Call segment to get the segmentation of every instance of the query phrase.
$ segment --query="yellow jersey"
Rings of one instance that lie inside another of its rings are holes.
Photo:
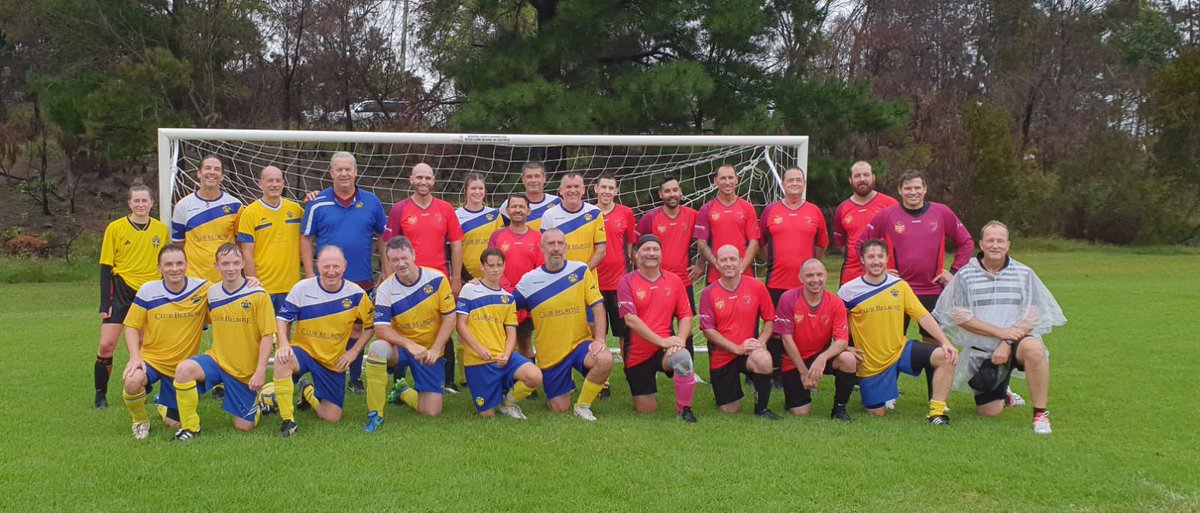
[[[204,280],[188,277],[180,291],[170,291],[162,280],[148,282],[139,289],[124,322],[124,326],[143,331],[140,353],[143,360],[161,374],[174,378],[176,366],[183,361],[198,354],[202,332],[208,312],[207,295],[210,284]]]
[[[139,289],[146,283],[161,278],[157,265],[158,254],[162,247],[170,241],[166,225],[157,219],[151,218],[145,227],[140,229],[126,216],[112,222],[105,228],[99,259],[99,264],[111,266],[114,275],[119,276],[128,287],[135,291]]]
[[[326,369],[336,370],[337,361],[344,353],[356,321],[369,324],[373,317],[373,304],[363,289],[353,282],[345,279],[337,290],[327,291],[319,284],[319,278],[315,277],[299,281],[288,294],[276,318],[295,324],[294,334],[291,339],[292,344],[301,348]]]
[[[498,210],[486,207],[478,211],[471,211],[464,207],[459,207],[455,212],[463,232],[462,245],[463,266],[470,275],[477,278],[482,277],[482,269],[479,259],[482,253],[487,247],[492,233],[503,227],[503,221]]]
[[[208,287],[208,304],[213,340],[212,346],[208,352],[225,372],[247,384],[258,366],[259,348],[262,337],[276,332],[274,309],[268,294],[261,288],[252,288],[244,283],[234,291],[226,291],[221,282]]]
[[[534,326],[538,366],[544,369],[558,364],[581,343],[591,338],[588,315],[590,308],[603,301],[595,276],[584,263],[568,260],[562,269],[555,272],[548,271],[545,266],[538,267],[525,274],[516,286],[514,294],[518,308],[528,310]]]
[[[447,278],[436,269],[421,267],[416,281],[411,284],[403,284],[395,274],[391,275],[376,288],[375,326],[390,325],[399,335],[427,348],[433,346],[443,318],[447,315],[454,315],[456,303]]]
[[[541,219],[541,232],[556,228],[563,231],[567,248],[566,259],[586,263],[591,259],[598,246],[606,244],[606,237],[604,217],[598,208],[585,202],[578,211],[570,212],[561,204],[551,207]]]
[[[236,239],[238,243],[254,243],[253,256],[257,277],[261,282],[264,289],[270,294],[285,294],[300,280],[300,231],[304,210],[299,204],[290,200],[281,198],[281,204],[273,208],[260,199],[245,207],[238,219]]]
[[[500,355],[506,349],[507,343],[506,327],[515,327],[517,323],[516,305],[513,295],[501,289],[492,289],[481,283],[468,283],[463,286],[457,302],[457,314],[467,316],[467,328],[473,338],[494,356]],[[464,366],[471,366],[491,363],[480,359],[473,351],[465,350],[463,354]]]
[[[839,289],[838,294],[845,304],[848,311],[851,336],[855,346],[863,351],[863,361],[858,367],[858,377],[874,376],[887,369],[898,361],[907,342],[904,330],[904,320],[905,314],[915,321],[928,314],[906,281],[887,274],[881,284],[871,284],[861,277],[846,283]]]
[[[183,242],[188,265],[188,276],[205,279],[214,283],[222,281],[220,274],[214,267],[216,250],[223,244],[235,242],[237,218],[242,206],[237,198],[223,191],[220,197],[211,201],[202,199],[195,193],[187,195],[175,205],[172,218],[172,242]]]

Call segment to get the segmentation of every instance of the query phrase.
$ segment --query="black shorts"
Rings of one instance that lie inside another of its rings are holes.
[[[804,388],[802,378],[799,369],[797,368],[787,372],[782,373],[782,381],[785,398],[785,408],[789,410],[795,408],[801,407],[811,403],[811,391]],[[834,375],[833,362],[827,362],[823,375]],[[805,368],[810,367],[818,355],[814,355],[804,360]]]
[[[695,316],[697,312],[695,289],[694,291],[695,283],[689,284],[685,287],[687,294],[688,299],[692,314]]]
[[[988,403],[999,400],[1006,400],[1007,392],[1013,372],[1009,371],[991,392],[975,395],[975,402],[978,407]],[[1021,339],[1012,344],[1012,347],[1008,364],[1014,369],[1024,371],[1024,366],[1018,363],[1016,355]],[[983,365],[995,367],[990,360]]]
[[[614,290],[610,291],[601,291],[608,321],[608,332],[618,339],[623,341],[627,330],[626,324],[620,315],[617,302],[617,292]]]
[[[532,335],[533,331],[533,324],[531,319],[526,319],[517,324],[516,330],[518,337],[528,337]]]
[[[656,381],[657,373],[662,372],[673,379],[674,370],[663,370],[662,365],[666,350],[660,348],[655,354],[645,361],[633,367],[625,367],[624,372],[631,391],[631,396],[652,395],[657,392]]]
[[[123,324],[129,310],[136,296],[136,291],[129,287],[120,276],[113,275],[110,296],[111,313],[109,317],[102,320],[102,324]]]
[[[716,403],[719,406],[739,402],[744,396],[740,378],[743,374],[748,377],[752,374],[747,368],[748,356],[740,355],[719,369],[710,369],[710,382],[712,386]]]
[[[939,293],[934,295],[918,295],[917,298],[922,305],[927,311],[932,312],[935,308],[940,295]],[[918,325],[919,333],[922,337],[927,337],[932,336],[923,328]],[[905,316],[904,329],[906,334],[911,319]]]

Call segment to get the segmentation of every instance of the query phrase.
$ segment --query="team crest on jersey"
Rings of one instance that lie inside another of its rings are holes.
[[[906,227],[903,222],[898,222],[894,224],[894,231],[899,234],[904,232],[906,228]]]
[[[720,213],[715,211],[711,213],[710,218],[713,221],[718,221],[720,218]]]
[[[778,224],[777,225],[782,223],[783,219],[781,216],[777,216],[773,218],[773,220],[774,224]]]
[[[408,224],[413,225],[417,224],[418,220],[419,219],[415,216],[409,216],[407,220]]]
[[[854,216],[852,215],[847,215],[845,216],[844,217],[844,224],[850,224],[853,222]]]
[[[724,300],[720,299],[716,299],[714,303],[714,307],[718,310],[723,310],[725,306]]]
[[[156,235],[151,239],[151,243],[152,247],[156,249],[160,246],[162,241],[160,237]]]
[[[511,300],[510,297],[506,296],[501,296],[501,302],[502,304],[506,304],[510,303]]]
[[[936,232],[938,228],[938,222],[936,221],[932,221],[934,222],[929,223],[930,231],[932,232]]]
[[[361,201],[357,201],[355,205],[355,208],[361,208],[363,207],[363,203]]]
[[[640,300],[645,298],[647,292],[643,289],[639,289],[636,293],[636,297]]]
[[[586,221],[591,221],[593,218],[591,214],[585,214],[584,217]]]
[[[577,282],[579,278],[574,274],[572,274],[568,276],[568,281],[572,283],[573,283]]]
[[[823,326],[827,326],[830,324],[831,320],[829,316],[821,316],[820,321],[822,325]]]
[[[294,216],[293,212],[290,211],[286,213],[286,216],[289,218],[293,218]]]
[[[348,298],[344,298],[341,303],[342,307],[346,309],[350,308],[352,305],[352,301]]]
[[[666,225],[660,225],[657,227],[657,231],[660,233],[665,233],[667,229]]]
[[[231,213],[231,208],[227,205],[223,207],[222,208],[223,213],[227,214]]]
[[[744,304],[749,305],[752,303],[752,299],[750,295],[746,295],[742,297],[742,299]]]
[[[241,303],[241,307],[245,310],[249,310],[251,308],[252,304],[249,300],[243,300]]]
[[[201,301],[201,297],[199,295],[196,295],[192,296],[191,301],[193,304],[197,304]]]
[[[427,284],[422,289],[424,293],[429,294],[433,293],[434,290],[432,286],[433,285]]]
[[[495,219],[495,215],[490,213],[488,214],[486,214],[485,217],[488,221],[491,221]]]
[[[900,294],[898,290],[893,289],[893,290],[889,291],[893,298],[894,297],[898,297]]]

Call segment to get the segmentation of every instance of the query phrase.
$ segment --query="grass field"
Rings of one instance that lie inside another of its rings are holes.
[[[766,422],[748,415],[726,416],[714,410],[711,389],[702,385],[695,396],[700,424],[687,426],[674,419],[669,382],[660,379],[660,414],[634,417],[621,372],[614,373],[614,399],[596,405],[596,425],[549,413],[542,404],[525,404],[528,422],[474,418],[466,395],[449,397],[444,417],[426,420],[401,407],[390,407],[384,431],[370,437],[359,430],[365,413],[362,397],[350,395],[345,419],[338,425],[321,424],[310,411],[299,415],[300,434],[280,440],[274,415],[257,433],[236,434],[215,402],[202,397],[203,438],[181,446],[167,442],[171,432],[156,422],[149,441],[133,441],[115,379],[110,392],[111,409],[92,411],[91,372],[98,329],[94,283],[0,285],[0,393],[6,412],[0,419],[0,511],[340,511],[345,510],[404,511],[874,511],[1200,511],[1200,414],[1196,414],[1197,313],[1200,309],[1200,258],[1193,250],[1158,254],[1112,248],[1083,252],[1069,248],[1016,255],[1037,270],[1063,306],[1070,322],[1048,338],[1052,365],[1051,407],[1055,432],[1047,438],[1031,434],[1028,407],[1009,411],[997,419],[976,419],[968,394],[951,394],[953,427],[938,430],[925,423],[924,379],[902,378],[903,397],[888,418],[868,419],[854,403],[855,423],[844,426],[827,419],[833,384],[826,382],[816,397],[813,418]],[[782,393],[775,394],[771,408],[782,413]],[[123,368],[126,352],[121,349],[116,368]]]

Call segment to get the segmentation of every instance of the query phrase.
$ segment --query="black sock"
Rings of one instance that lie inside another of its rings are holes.
[[[1040,413],[1045,413],[1047,410],[1044,408],[1035,408],[1037,407],[1033,408],[1033,413],[1035,416]]]
[[[113,358],[103,358],[97,357],[94,366],[94,384],[96,392],[100,395],[106,395],[108,390],[108,384],[111,377]]]
[[[454,348],[454,342],[451,338],[447,343],[444,349],[444,357],[445,381],[444,386],[449,387],[455,383],[456,361],[456,356]]]
[[[932,394],[934,374],[934,369],[931,364],[924,368],[924,372],[927,379],[927,386],[928,400],[932,400]]]
[[[844,407],[849,401],[855,385],[859,379],[855,374],[839,371],[834,371],[835,379],[835,395],[834,402],[835,406],[840,406]]]
[[[766,374],[751,374],[751,379],[754,385],[756,392],[756,397],[754,409],[756,414],[768,408],[770,395],[772,386],[771,385],[770,375]]]

